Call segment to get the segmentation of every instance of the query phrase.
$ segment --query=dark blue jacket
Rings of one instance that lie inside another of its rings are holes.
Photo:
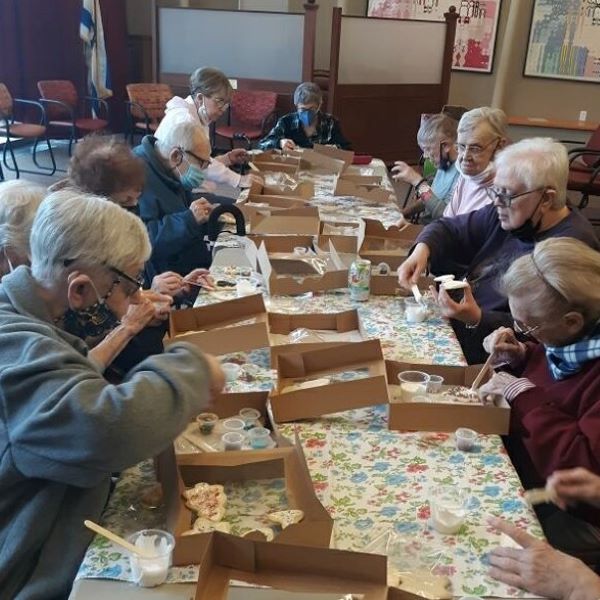
[[[150,279],[155,275],[169,270],[185,275],[195,268],[210,266],[211,256],[204,239],[207,232],[206,224],[198,225],[189,207],[192,201],[192,194],[185,190],[178,179],[167,169],[154,146],[157,139],[152,136],[144,136],[141,144],[132,151],[145,161],[146,177],[144,189],[139,201],[140,216],[147,227],[153,251],[146,267],[147,275]]]

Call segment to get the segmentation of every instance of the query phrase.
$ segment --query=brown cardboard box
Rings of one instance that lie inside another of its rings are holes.
[[[453,432],[460,427],[470,428],[480,433],[504,435],[508,433],[510,421],[510,406],[504,400],[500,406],[486,406],[478,404],[455,404],[428,402],[393,403],[393,396],[399,393],[397,382],[397,374],[403,371],[415,370],[443,376],[444,384],[453,385],[470,386],[481,369],[481,365],[466,367],[387,362],[387,372],[390,383],[390,395],[392,399],[389,409],[389,429],[394,430],[408,430]]]
[[[277,423],[317,417],[350,409],[388,403],[386,371],[379,339],[366,341],[337,345],[331,348],[283,353],[278,356],[277,363],[278,380],[276,389],[271,393],[271,404],[273,416]],[[368,369],[367,377],[347,381],[331,382],[314,387],[286,392],[282,391],[301,379],[319,379],[346,371],[358,369]]]
[[[370,291],[372,295],[386,295],[395,296],[412,297],[412,291],[400,287],[398,281],[398,276],[396,270],[392,270],[389,275],[382,275],[374,271],[378,264],[374,264],[371,276],[370,287]],[[418,283],[419,290],[423,293],[428,292],[429,286],[434,284],[432,277],[421,277]],[[380,262],[388,262],[384,260]]]
[[[327,255],[323,260],[325,270],[322,275],[315,271],[306,269],[306,264],[299,261],[297,257],[290,261],[280,257],[271,258],[266,249],[265,245],[261,244],[257,253],[258,264],[266,286],[271,295],[288,295],[342,288],[347,287],[347,269],[335,251]],[[293,264],[303,265],[301,270],[290,270]]]
[[[323,154],[327,156],[344,162],[344,171],[351,166],[354,158],[354,151],[344,150],[329,145],[313,144],[313,151]]]
[[[302,208],[308,206],[306,199],[298,197],[273,195],[260,195],[250,194],[244,199],[236,203],[239,208],[246,207],[251,207],[263,212],[269,213],[278,211],[298,208]]]
[[[347,594],[355,594],[363,600],[420,600],[417,596],[387,586],[387,558],[381,555],[359,553],[323,548],[312,548],[309,553],[305,548],[290,544],[270,544],[266,542],[250,540],[216,532],[197,541],[190,554],[194,561],[200,563],[199,576],[195,600],[228,600],[231,581],[241,581],[263,588],[251,590],[254,598],[264,594],[265,600],[290,600],[297,597],[312,597],[316,600],[339,600]]]
[[[319,248],[327,248],[330,240],[339,252],[356,254],[359,246],[359,237],[364,236],[365,222],[332,222],[322,221],[320,234],[317,239],[316,244]]]
[[[317,235],[319,230],[320,223],[318,209],[315,207],[305,207],[276,212],[270,215],[264,215],[257,211],[252,215],[250,215],[250,232],[253,234],[270,234],[313,235]]]
[[[338,175],[347,167],[344,161],[310,149],[305,149],[302,154],[301,161],[301,169],[309,171],[314,173]]]
[[[195,516],[186,506],[182,494],[186,488],[200,482],[214,483],[239,482],[263,479],[285,478],[288,508],[303,510],[304,520],[283,530],[275,537],[275,542],[312,546],[329,547],[333,525],[333,521],[316,496],[301,446],[297,443],[291,446],[274,448],[270,450],[238,451],[181,455],[175,456],[172,446],[156,459],[157,477],[162,486],[167,514],[167,526],[177,540],[172,561],[175,566],[189,564],[195,561],[194,550],[203,534],[187,536],[181,534],[192,527]]]
[[[365,235],[369,237],[406,240],[411,241],[415,241],[417,237],[424,228],[424,226],[420,225],[408,224],[400,228],[396,226],[393,226],[386,228],[381,221],[370,219],[364,219],[365,225]]]
[[[202,351],[217,355],[250,350],[269,346],[267,323],[267,315],[262,294],[256,294],[201,307],[172,311],[170,317],[169,337],[165,340],[167,344],[183,341],[191,343],[199,347]]]
[[[348,181],[361,186],[381,186],[382,180],[382,176],[376,176],[374,175],[370,176],[357,174],[347,173],[342,173],[340,176],[341,179]]]
[[[310,250],[313,248],[313,243],[314,237],[311,235],[295,235],[291,234],[285,235],[267,234],[263,235],[259,234],[251,234],[247,237],[254,242],[258,249],[263,242],[268,253],[281,252],[285,252],[289,253],[293,252],[296,247],[301,247]]]
[[[272,184],[265,184],[262,188],[262,193],[266,195],[275,195],[286,196],[301,197],[307,199],[311,199],[315,194],[314,183],[310,181],[301,181],[299,182],[295,182],[294,186],[283,186]],[[253,190],[252,193],[256,193]]]
[[[347,196],[360,198],[375,203],[387,203],[391,201],[392,193],[378,185],[362,185],[358,184],[353,181],[343,178],[339,178],[337,182],[334,194],[337,196]]]
[[[300,168],[300,159],[275,153],[265,152],[266,153],[256,154],[252,156],[252,164],[260,173],[275,172],[280,172],[289,174],[295,176]]]

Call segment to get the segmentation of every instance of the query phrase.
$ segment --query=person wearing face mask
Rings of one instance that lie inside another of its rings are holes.
[[[556,471],[577,467],[582,467],[600,476],[600,254],[579,240],[565,237],[548,239],[537,244],[531,253],[516,259],[501,280],[514,320],[511,327],[501,327],[485,339],[484,345],[497,364],[504,364],[504,370],[495,374],[481,389],[481,394],[492,393],[501,395],[511,404],[511,427],[504,444],[526,488],[544,487],[546,480]],[[600,510],[588,505],[575,506],[566,513],[553,503],[537,506],[537,513],[550,544],[565,552],[578,555],[589,563],[600,563]],[[529,342],[517,340],[517,334]]]
[[[36,211],[46,192],[44,188],[26,180],[14,180],[0,183],[0,278],[22,264],[28,264],[30,255],[29,234]]]
[[[401,160],[396,162],[392,170],[394,180],[408,183],[414,187],[417,201],[402,211],[404,218],[410,220],[418,215],[420,223],[427,224],[436,219],[440,218],[453,195],[459,174],[456,165],[457,153],[455,147],[457,131],[457,122],[447,115],[440,113],[431,116],[423,121],[417,134],[417,141],[425,156],[431,160],[437,169],[433,181],[430,186],[420,173]]]
[[[434,274],[452,273],[459,279],[465,278],[469,283],[460,302],[455,302],[443,289],[438,294],[433,290],[443,315],[450,319],[468,362],[473,365],[484,361],[487,356],[482,347],[482,340],[495,328],[512,323],[506,299],[497,286],[497,280],[515,258],[531,251],[536,243],[551,237],[572,237],[581,240],[596,250],[600,246],[591,225],[576,208],[567,205],[568,158],[565,146],[548,138],[534,138],[520,141],[503,149],[496,158],[496,173],[493,186],[487,189],[492,203],[478,210],[452,218],[443,218],[429,225],[419,234],[412,252],[399,269],[399,284],[409,289],[427,268]]]
[[[110,385],[90,358],[83,337],[100,334],[127,314],[130,306],[140,301],[138,276],[152,249],[143,223],[136,217],[103,198],[63,191],[47,196],[38,209],[31,231],[31,267],[21,265],[0,282],[0,376],[0,490],[0,588],[3,598],[67,598],[86,548],[94,536],[83,525],[83,519],[99,521],[110,491],[111,475],[157,454],[169,446],[195,415],[206,410],[225,382],[217,360],[186,343],[171,345],[163,354],[151,357],[129,372],[121,385]]]
[[[503,110],[486,107],[481,107],[464,113],[458,124],[456,148],[457,155],[456,166],[460,176],[455,187],[453,197],[443,212],[445,217],[451,217],[467,213],[480,208],[491,202],[486,190],[493,183],[495,170],[494,163],[494,158],[497,152],[507,144],[507,118]]]
[[[351,145],[342,133],[339,123],[333,116],[321,111],[322,101],[322,92],[318,85],[312,82],[303,82],[295,90],[293,100],[296,107],[296,112],[290,113],[280,118],[270,132],[258,143],[258,147],[263,150],[274,149],[293,150],[297,147],[306,148],[312,148],[314,144],[330,145],[347,150],[351,150]]]
[[[209,67],[203,67],[195,70],[190,77],[190,94],[186,99],[176,96],[167,102],[165,109],[165,116],[158,128],[156,134],[159,138],[162,127],[171,127],[173,121],[184,119],[190,119],[199,124],[204,130],[206,138],[210,140],[209,126],[227,113],[233,91],[229,80],[223,72],[217,69]],[[248,154],[246,150],[237,148],[213,158],[206,171],[206,181],[199,187],[198,192],[213,203],[231,203],[233,199],[211,193],[216,184],[224,184],[234,188],[249,188],[253,182],[262,183],[262,178],[253,173],[242,175],[234,171],[229,167],[245,164],[248,160]]]
[[[139,215],[146,225],[152,245],[152,254],[145,270],[149,281],[156,274],[171,271],[184,276],[196,269],[210,267],[211,255],[205,240],[208,218],[213,206],[204,198],[192,200],[192,191],[204,181],[206,170],[210,162],[210,146],[202,128],[198,123],[188,119],[171,121],[153,136],[145,136],[140,146],[133,149],[134,153],[145,163],[145,183],[139,202]]]

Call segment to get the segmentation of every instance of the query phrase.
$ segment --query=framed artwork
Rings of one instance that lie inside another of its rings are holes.
[[[600,83],[600,0],[534,0],[524,72],[526,76]]]
[[[495,43],[502,0],[369,0],[368,5],[367,16],[376,17],[443,21],[445,12],[452,6],[456,7],[459,14],[457,26],[452,66],[453,70],[470,71],[482,73],[492,73]]]

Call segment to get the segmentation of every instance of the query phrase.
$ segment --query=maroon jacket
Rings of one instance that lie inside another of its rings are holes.
[[[528,344],[529,348],[525,368],[514,374],[528,379],[537,386],[524,391],[515,398],[512,405],[510,434],[505,441],[510,456],[526,488],[544,486],[547,479],[555,470],[584,467],[600,476],[600,358],[585,364],[580,372],[560,381],[554,381],[548,367],[543,344]],[[586,511],[586,518],[600,526],[600,510]]]

